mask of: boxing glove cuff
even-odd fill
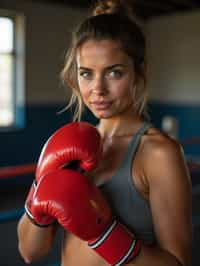
[[[35,179],[32,184],[31,188],[27,197],[24,208],[25,208],[25,212],[27,216],[31,221],[34,224],[40,227],[47,227],[53,224],[52,222],[50,223],[41,224],[37,222],[32,214],[31,210],[34,196],[34,193],[36,189],[37,185],[37,181]]]
[[[124,225],[123,225],[116,220],[113,221],[113,222],[105,232],[97,239],[88,242],[88,245],[106,260],[109,264],[114,266],[118,266],[126,264],[132,260],[139,254],[141,247],[142,242],[139,240],[135,239],[134,235],[131,234]]]

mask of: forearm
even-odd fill
[[[134,266],[177,266],[191,266],[191,265],[188,258],[188,262],[185,264],[181,263],[177,258],[168,252],[159,248],[159,247],[142,245],[141,251],[140,252],[138,256],[132,261],[128,264],[129,266],[133,265]]]
[[[29,263],[42,257],[46,255],[50,249],[52,247],[56,229],[55,230],[55,226],[50,226],[45,228],[41,228],[33,224],[27,216],[25,213],[20,220],[17,227],[18,241],[18,245],[19,251],[25,262]]]

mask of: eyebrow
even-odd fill
[[[123,68],[127,66],[123,64],[115,64],[110,66],[109,66],[104,69],[109,70],[110,70],[117,67],[123,67]],[[91,71],[92,69],[82,66],[81,67],[80,65],[79,70],[84,70]]]

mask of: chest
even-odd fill
[[[95,184],[101,184],[106,182],[109,181],[116,172],[119,169],[123,162],[125,158],[130,140],[131,139],[125,139],[118,141],[115,139],[108,139],[110,140],[105,140],[103,143],[103,150],[101,159],[99,162],[98,167],[94,170],[88,173],[88,174]]]
[[[127,170],[132,174],[132,179],[136,188],[143,198],[148,199],[148,186],[145,180],[143,172],[142,158],[140,150],[140,145],[138,145],[137,150],[133,155],[132,153],[132,149],[130,149],[130,145],[133,137],[132,136],[128,137],[124,137],[123,139],[119,138],[106,140],[103,143],[103,151],[101,159],[96,169],[87,173],[89,177],[96,185],[100,185],[105,183],[111,180],[125,163],[128,158],[132,160],[130,164],[130,169]]]

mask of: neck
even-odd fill
[[[124,117],[122,118],[124,119],[114,118],[104,119],[100,120],[99,126],[99,130],[103,138],[107,138],[120,137],[133,135],[136,132],[143,122],[143,120],[137,115],[130,114],[132,115]]]

